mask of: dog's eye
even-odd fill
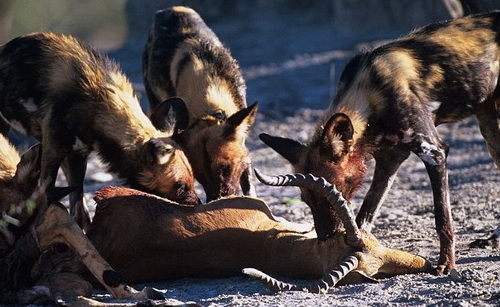
[[[221,120],[225,120],[226,118],[226,117],[225,113],[221,111],[218,111],[212,114],[216,119]]]

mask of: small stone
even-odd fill
[[[461,274],[455,269],[453,269],[450,273],[449,275],[452,280],[457,282],[461,282],[463,280]]]

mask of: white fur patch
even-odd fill
[[[424,140],[420,146],[422,150],[422,152],[418,154],[421,160],[433,166],[438,165],[435,155],[432,151],[437,151],[439,150],[437,146],[429,143],[425,141]]]
[[[187,40],[179,46],[175,52],[171,64],[169,74],[171,80],[175,87],[179,86],[175,81],[183,82],[179,78],[182,74],[187,72],[188,74],[187,78],[189,83],[194,83],[193,86],[198,85],[194,82],[200,82],[198,80],[202,74],[205,68],[202,61],[195,56],[192,55],[192,48],[197,42],[193,40]],[[179,65],[181,60],[188,54],[192,56],[189,64],[185,66],[183,70],[179,72]]]
[[[172,158],[172,154],[170,153],[168,154],[166,154],[158,157],[158,164],[162,165],[166,165],[170,160]]]
[[[314,226],[312,224],[306,223],[301,223],[291,222],[281,217],[274,217],[275,219],[286,226],[286,228],[301,233],[308,233],[314,230]]]
[[[235,103],[232,95],[227,85],[224,81],[218,80],[213,80],[211,84],[207,87],[206,100],[211,106],[212,104],[214,109],[220,109],[224,111],[228,117],[235,113],[239,111],[239,110]]]
[[[22,124],[18,121],[14,120],[12,120],[9,122],[11,127],[15,130],[22,134],[26,135],[27,134],[26,130]]]
[[[35,112],[38,110],[38,106],[34,103],[34,99],[33,98],[29,98],[25,100],[21,99],[21,101],[20,101],[26,110],[31,113]]]
[[[425,104],[427,104],[427,108],[430,112],[434,112],[438,110],[442,103],[443,102],[437,101],[429,101]]]

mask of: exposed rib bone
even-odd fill
[[[350,272],[357,268],[358,264],[358,259],[354,256],[349,256],[341,262],[338,266],[334,267],[331,271],[320,279],[321,280],[313,281],[304,287],[300,287],[294,284],[286,283],[278,280],[256,269],[250,268],[245,268],[242,272],[252,278],[257,280],[263,284],[268,288],[275,292],[288,291],[305,291],[313,293],[326,293]]]
[[[355,216],[348,203],[336,187],[328,182],[322,177],[318,178],[310,174],[293,174],[273,176],[264,175],[254,168],[256,176],[262,183],[273,186],[293,186],[304,187],[316,191],[326,198],[329,202],[331,207],[336,211],[346,230],[346,240],[352,245],[357,246],[361,246],[361,233],[355,221]]]

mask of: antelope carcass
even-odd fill
[[[370,234],[357,228],[351,211],[338,191],[324,180],[308,175],[293,175],[278,177],[259,175],[260,179],[269,184],[306,186],[327,199],[329,210],[335,211],[346,230],[340,230],[324,241],[319,241],[315,233],[293,224],[275,218],[262,200],[248,197],[234,197],[224,198],[199,207],[186,207],[153,195],[126,188],[108,187],[97,192],[95,199],[97,203],[96,214],[87,234],[89,238],[104,258],[121,273],[128,282],[148,282],[183,277],[221,277],[241,274],[242,269],[251,267],[271,273],[294,278],[320,278],[321,282],[315,282],[306,288],[312,292],[326,291],[353,269],[361,274],[348,274],[346,282],[358,281],[360,276],[373,277],[430,271],[430,263],[424,259],[409,253],[384,247]],[[249,274],[266,279],[265,275],[253,270],[244,270]],[[297,288],[278,283],[278,290]]]

